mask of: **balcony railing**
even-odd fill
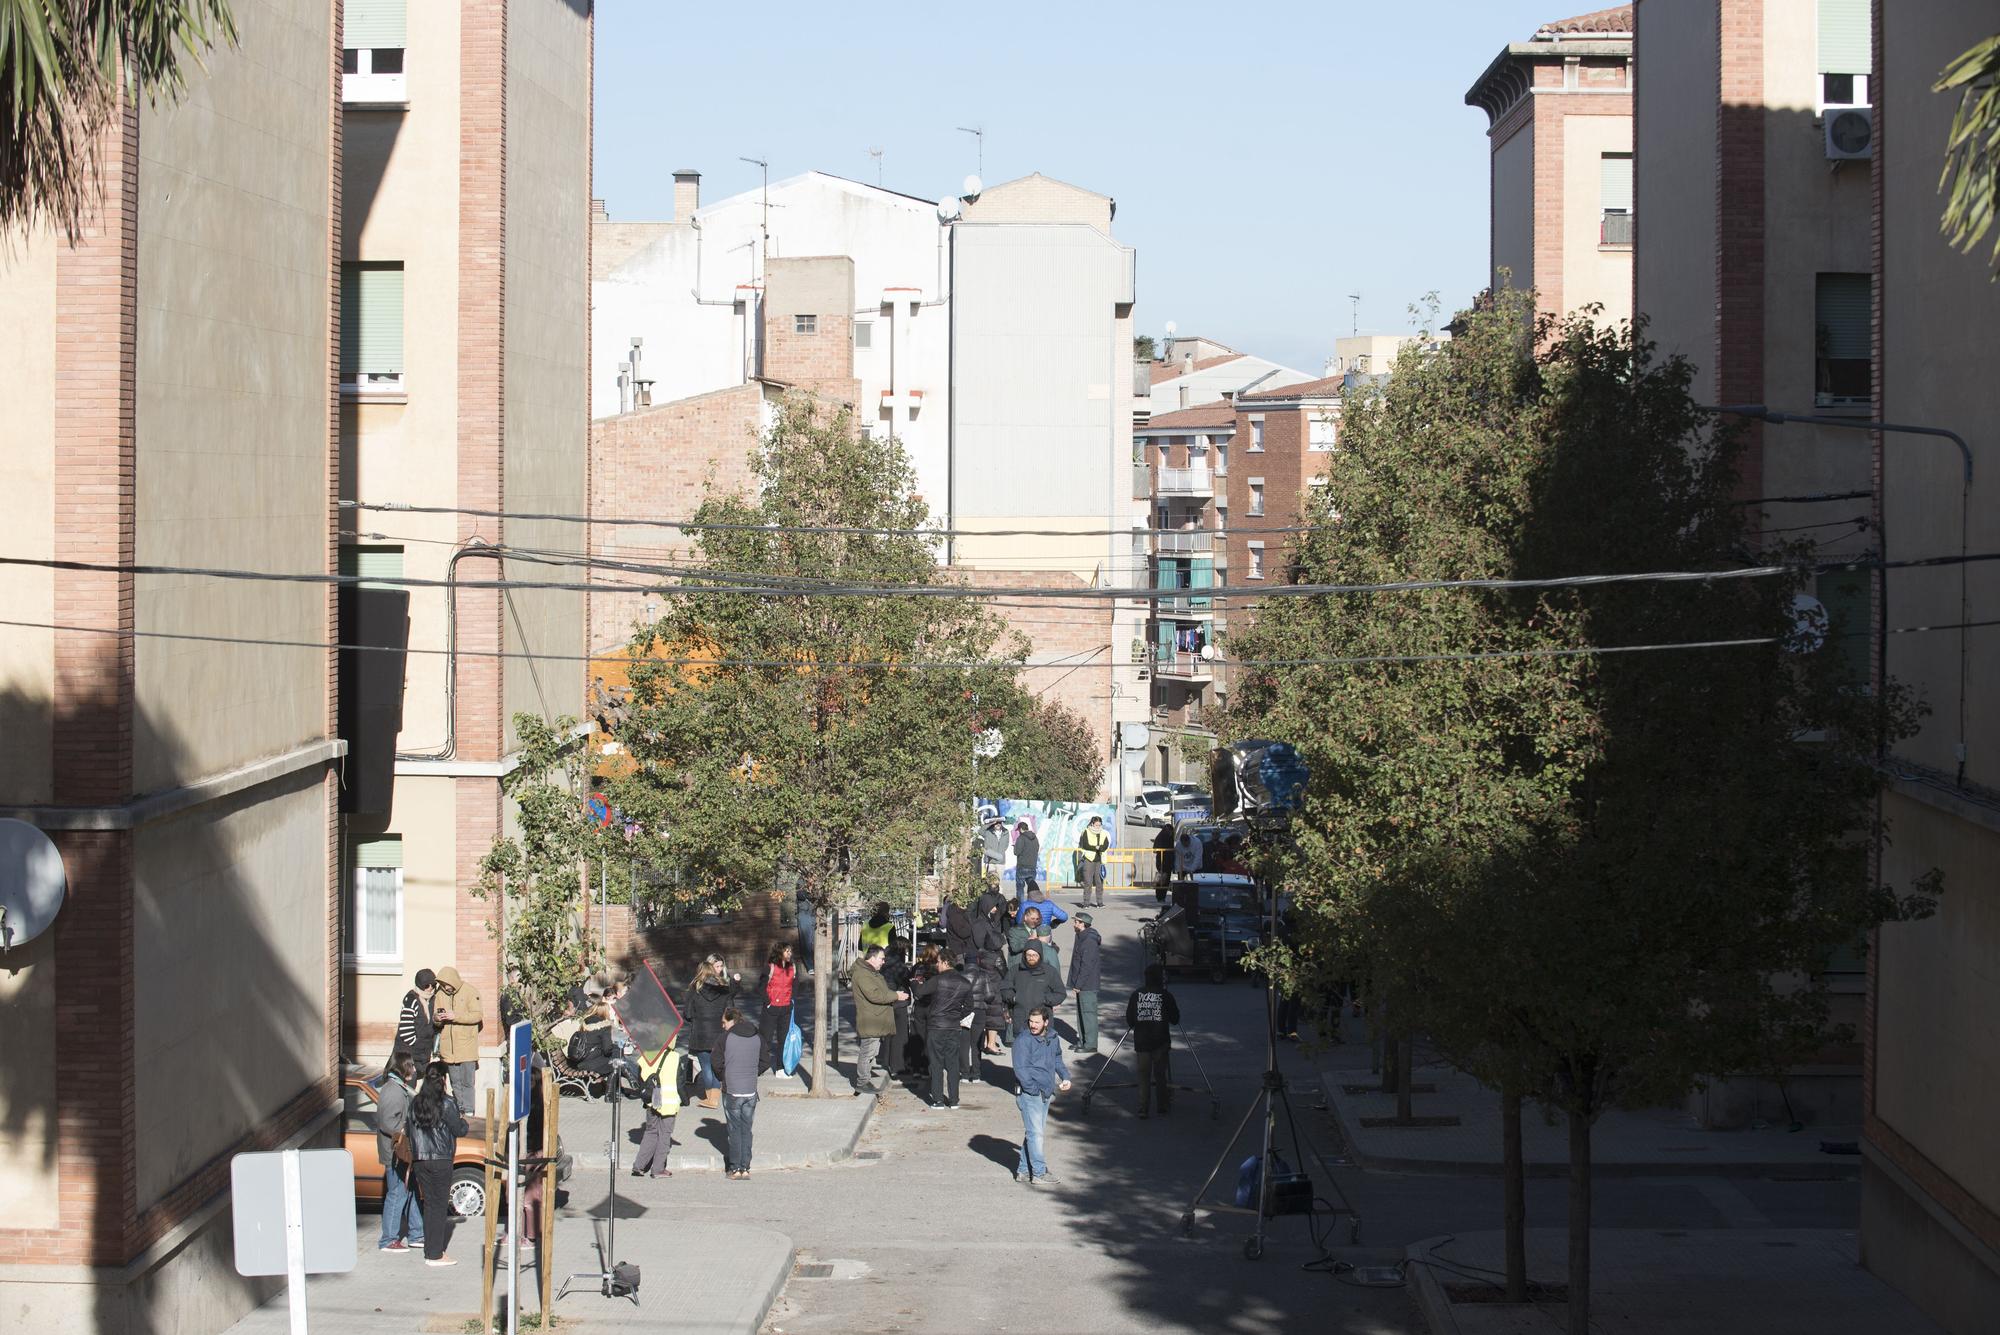
[[[1160,555],[1207,555],[1214,551],[1214,533],[1204,530],[1158,531],[1154,536],[1156,553]]]
[[[1164,468],[1160,470],[1158,494],[1164,496],[1212,496],[1213,484],[1211,475],[1207,467],[1197,468]]]
[[[1155,646],[1152,655],[1155,673],[1160,676],[1188,680],[1208,681],[1213,679],[1213,668],[1210,662],[1202,658],[1198,652],[1165,649]]]
[[[1629,212],[1607,212],[1601,215],[1600,244],[1610,246],[1631,246],[1634,242],[1634,215]]]

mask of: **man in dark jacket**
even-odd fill
[[[882,1076],[875,1065],[884,1041],[895,1033],[895,1006],[898,1001],[907,1001],[908,995],[893,988],[881,972],[887,950],[879,943],[868,948],[850,976],[854,1002],[857,1049],[853,1094],[879,1093]]]
[[[1057,968],[1045,960],[1039,944],[1030,943],[1022,955],[1020,963],[1009,971],[1003,990],[1004,997],[1014,1009],[1016,1042],[1028,1026],[1029,1012],[1041,1007],[1052,1017],[1067,994]]]
[[[1155,885],[1156,901],[1163,906],[1166,902],[1176,864],[1175,848],[1176,844],[1175,834],[1171,825],[1161,827],[1154,838],[1152,845],[1155,855]]]
[[[963,908],[948,900],[940,902],[939,919],[945,934],[945,946],[961,961],[973,950],[973,927],[971,915]]]
[[[1164,967],[1155,963],[1147,965],[1142,986],[1127,999],[1126,1020],[1134,1044],[1139,1100],[1138,1116],[1142,1119],[1149,1117],[1153,1096],[1156,1092],[1162,1115],[1169,1113],[1171,1098],[1170,1071],[1171,1028],[1181,1021],[1176,998],[1166,989]]]
[[[399,1018],[395,1046],[409,1052],[418,1064],[420,1071],[428,1065],[435,1052],[437,1032],[434,1004],[436,977],[433,969],[423,968],[416,973],[413,988],[405,994]]]
[[[1048,1108],[1055,1094],[1071,1089],[1070,1075],[1062,1060],[1059,1040],[1050,1028],[1050,1012],[1038,1007],[1027,1011],[1027,1024],[1014,1046],[1012,1060],[1017,1082],[1017,1107],[1023,1120],[1024,1134],[1015,1180],[1031,1186],[1038,1179],[1046,1185],[1056,1185],[1057,1179],[1049,1173],[1042,1153]]]
[[[725,1164],[727,1177],[732,1180],[746,1179],[750,1171],[754,1118],[758,1102],[758,1075],[762,1046],[760,1029],[747,1016],[732,1005],[722,1016],[724,1034],[721,1052],[725,1121],[727,1130]]]
[[[992,954],[977,950],[968,961],[964,974],[972,985],[974,1024],[969,1032],[967,1062],[967,1078],[975,1082],[980,1080],[979,1053],[983,1050],[998,1054],[1000,1036],[1007,1031],[1007,1011],[1003,998],[1004,978]],[[990,1035],[993,1046],[986,1047]]]
[[[1079,1041],[1071,1050],[1083,1054],[1095,1054],[1098,1046],[1098,996],[1101,968],[1101,937],[1092,924],[1092,915],[1080,911],[1070,919],[1075,935],[1068,974],[1068,985],[1076,995],[1079,1017],[1078,1029]]]
[[[1016,886],[1024,899],[1036,888],[1039,878],[1041,854],[1039,839],[1026,820],[1018,821],[1014,844],[1016,859]]]
[[[929,1069],[929,1106],[956,1109],[959,1105],[959,1083],[963,1061],[964,1023],[973,1013],[973,982],[957,969],[958,956],[946,949],[938,958],[936,972],[917,987],[916,997],[929,1002],[926,1041]]]

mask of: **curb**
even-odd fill
[[[1856,1180],[1861,1176],[1858,1159],[1851,1165],[1838,1161],[1846,1156],[1826,1156],[1831,1162],[1823,1166],[1811,1161],[1709,1161],[1678,1159],[1656,1162],[1592,1160],[1592,1178],[1662,1177],[1671,1176],[1734,1178],[1738,1177],[1795,1176],[1810,1180]],[[1326,1103],[1340,1130],[1346,1159],[1351,1165],[1366,1170],[1416,1175],[1502,1177],[1503,1165],[1497,1161],[1420,1158],[1372,1154],[1360,1149],[1338,1102],[1329,1092]],[[1523,1166],[1526,1178],[1565,1179],[1569,1176],[1567,1163],[1529,1161]],[[1335,1077],[1322,1072],[1322,1086]]]
[[[1431,1335],[1460,1335],[1460,1328],[1452,1311],[1452,1305],[1445,1293],[1432,1265],[1422,1264],[1435,1249],[1453,1240],[1453,1235],[1439,1235],[1410,1244],[1405,1250],[1405,1273],[1417,1307]]]

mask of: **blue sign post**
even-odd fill
[[[518,1331],[518,1296],[520,1216],[519,1167],[521,1124],[530,1114],[533,1085],[533,1025],[524,1019],[509,1028],[507,1049],[508,1057],[509,1118],[508,1141],[508,1285],[507,1328],[510,1335]]]
[[[512,1026],[509,1032],[508,1045],[510,1108],[509,1121],[518,1122],[529,1116],[532,1087],[533,1030],[531,1022],[521,1021]]]

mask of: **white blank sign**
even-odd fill
[[[304,1273],[350,1272],[356,1265],[356,1218],[353,1159],[346,1149],[297,1150]],[[287,1152],[243,1153],[233,1157],[231,1171],[236,1271],[246,1277],[288,1274],[286,1193],[284,1167]]]

